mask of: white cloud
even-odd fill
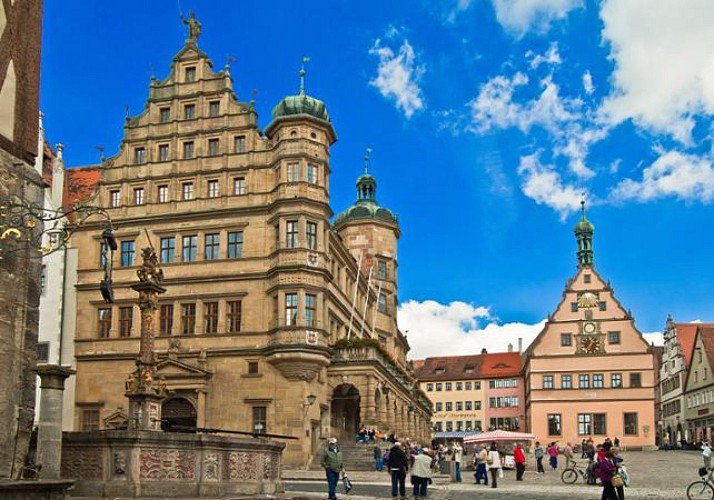
[[[582,190],[570,185],[564,185],[560,176],[553,166],[543,165],[540,161],[538,152],[531,155],[521,157],[517,173],[521,176],[523,193],[538,204],[543,204],[558,212],[563,220],[571,213],[576,211],[580,208],[581,194]]]
[[[395,101],[396,107],[402,111],[406,118],[410,118],[413,114],[425,107],[422,92],[418,83],[425,70],[425,66],[417,64],[415,51],[407,39],[403,41],[397,52],[387,46],[383,45],[382,40],[377,38],[369,52],[372,55],[376,55],[379,59],[377,74],[369,83],[378,89],[385,98]],[[387,38],[394,39],[399,32],[390,27]]]
[[[651,332],[647,333],[642,333],[644,338],[648,344],[653,344],[656,346],[660,346],[664,345],[664,336],[662,332]]]
[[[489,308],[481,306],[476,306],[462,302],[455,302],[445,305],[429,300],[421,302],[411,300],[400,305],[398,312],[398,319],[401,330],[406,332],[411,349],[409,356],[412,360],[435,356],[479,354],[484,347],[490,352],[505,352],[511,343],[516,351],[519,337],[523,339],[523,350],[528,346],[542,329],[546,320],[534,324],[516,323],[498,324],[491,316]]]
[[[603,114],[613,125],[632,118],[638,125],[656,132],[665,132],[685,144],[690,144],[695,115],[702,113],[710,115],[714,112],[714,3],[710,0],[690,0],[685,4],[675,1],[648,2],[646,6],[639,0],[607,0],[602,3],[600,14],[604,27],[602,33],[603,40],[609,42],[615,69],[612,75],[613,89],[603,105]]]
[[[623,159],[619,158],[611,162],[609,170],[611,174],[617,174]]]
[[[498,22],[508,31],[517,37],[521,37],[531,30],[542,32],[547,31],[553,21],[564,19],[570,11],[583,6],[582,0],[492,0]]]
[[[530,66],[532,69],[536,69],[542,64],[547,64],[553,66],[561,65],[562,61],[558,50],[558,46],[557,42],[552,42],[545,54],[535,54],[529,50],[525,55],[527,59],[531,59]]]
[[[592,76],[589,70],[587,70],[582,76],[582,80],[583,88],[588,95],[592,94],[595,90],[595,86],[593,85]]]
[[[444,17],[445,22],[449,24],[453,24],[456,20],[459,15],[469,9],[474,0],[456,0],[451,6]]]
[[[660,155],[653,163],[642,171],[642,179],[638,181],[627,179],[620,181],[611,192],[611,199],[616,202],[631,201],[647,202],[667,197],[674,197],[684,201],[700,201],[704,203],[711,202],[714,197],[714,168],[711,158],[683,153],[676,151],[659,151]]]

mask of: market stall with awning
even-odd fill
[[[493,441],[499,442],[508,441],[531,441],[535,439],[534,434],[499,430],[495,430],[464,437],[464,444],[485,443],[489,443]]]

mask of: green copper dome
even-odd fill
[[[584,212],[580,221],[575,225],[574,230],[576,234],[579,233],[585,232],[594,233],[594,225],[589,221],[585,217]]]
[[[398,221],[397,217],[393,212],[386,208],[379,206],[376,200],[376,189],[377,185],[376,180],[372,175],[365,173],[357,179],[356,185],[358,194],[358,198],[355,204],[336,216],[334,224],[337,226],[348,221],[367,220],[376,220],[398,225]]]
[[[594,226],[591,222],[587,220],[585,213],[585,202],[584,195],[581,204],[581,220],[575,225],[574,230],[578,250],[577,253],[578,267],[581,268],[585,266],[592,266],[594,261],[593,242]]]
[[[306,94],[304,88],[304,82],[305,72],[304,68],[300,70],[300,86],[298,95],[294,95],[285,97],[273,108],[272,113],[273,120],[283,117],[295,115],[306,114],[327,122],[331,121],[324,102]]]

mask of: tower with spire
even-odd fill
[[[593,243],[594,225],[586,218],[585,201],[584,193],[581,200],[581,217],[579,222],[575,225],[574,229],[577,245],[577,253],[578,267],[592,266],[594,262]]]

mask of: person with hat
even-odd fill
[[[413,489],[413,495],[415,498],[422,497],[427,498],[427,488],[432,476],[433,453],[426,447],[421,449],[421,453],[415,456],[411,474]]]
[[[397,441],[389,452],[389,457],[387,461],[387,467],[392,479],[392,497],[396,499],[398,491],[401,498],[406,498],[405,483],[406,474],[408,467],[409,461],[401,443]]]
[[[321,459],[321,466],[325,469],[328,486],[328,499],[332,500],[336,500],[336,488],[340,475],[344,468],[343,457],[341,452],[338,447],[336,438],[332,437],[328,439],[327,449],[323,453]]]

